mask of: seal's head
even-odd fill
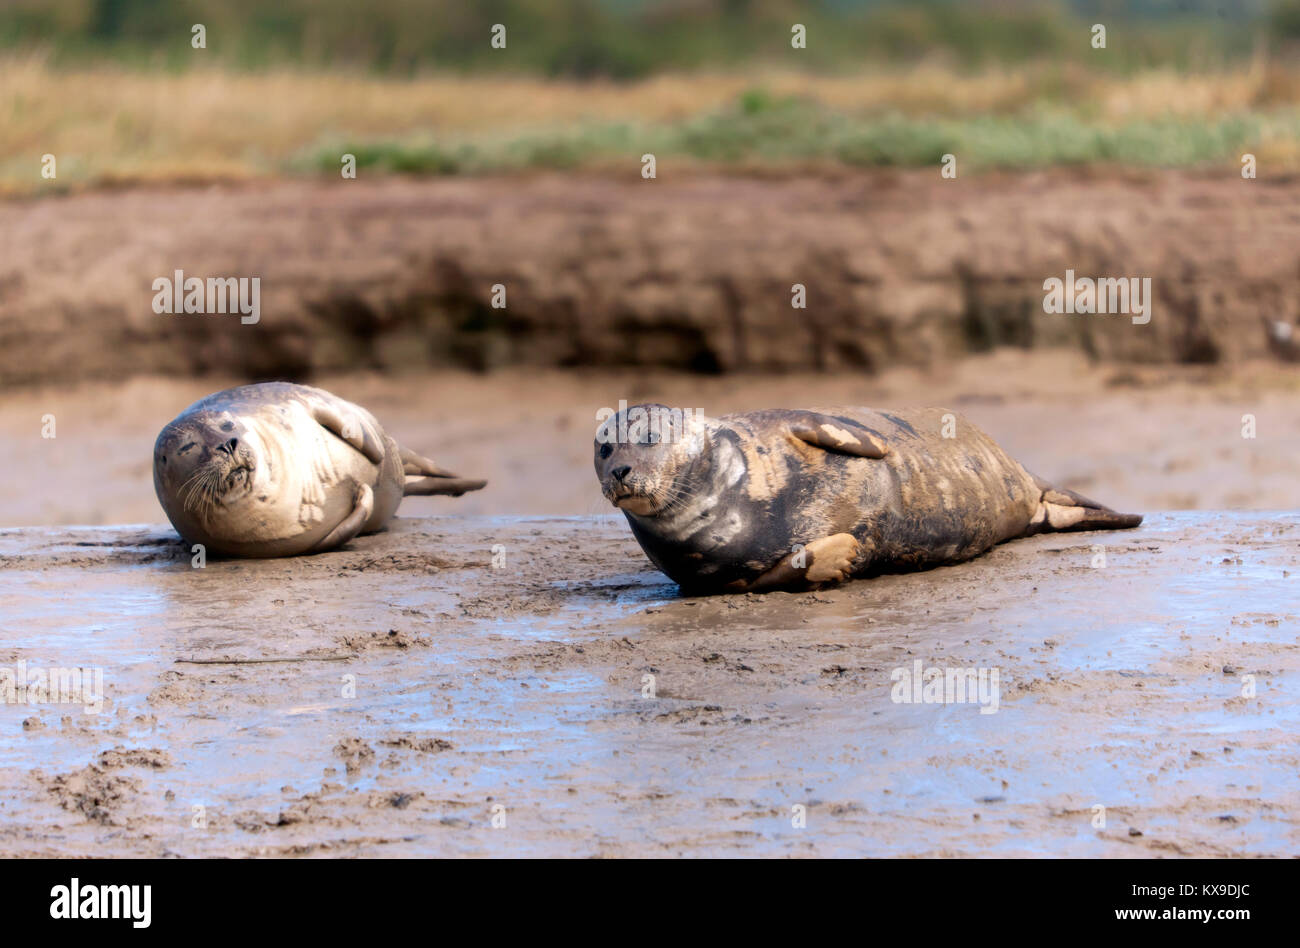
[[[709,438],[703,419],[691,409],[671,409],[662,405],[649,404],[632,406],[610,416],[599,428],[595,441],[594,465],[604,496],[616,507],[640,517],[652,517],[690,501],[696,492],[701,467],[709,451]]]
[[[238,417],[227,411],[198,411],[186,413],[163,429],[156,442],[154,452],[155,487],[166,511],[171,515],[173,511],[167,501],[179,506],[181,512],[201,522],[206,522],[220,508],[229,506],[248,496],[252,491],[259,464],[258,452],[249,432]]]

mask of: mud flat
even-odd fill
[[[0,530],[0,667],[102,667],[106,703],[97,716],[76,705],[0,705],[0,852],[13,856],[498,855],[1081,855],[1085,856],[1294,855],[1300,852],[1300,709],[1293,684],[1300,673],[1300,513],[1155,513],[1135,532],[1033,537],[961,566],[866,581],[822,593],[686,599],[645,561],[619,517],[399,519],[391,530],[327,555],[268,562],[211,561],[199,570],[169,528],[150,526]],[[922,667],[997,669],[1000,689],[995,714],[974,703],[894,703],[892,672]],[[793,827],[794,806],[806,807],[806,827]]]
[[[736,411],[813,405],[946,406],[974,421],[1035,473],[1126,510],[1292,510],[1300,461],[1300,373],[1293,367],[1254,363],[1232,372],[1223,367],[1092,367],[1078,354],[1003,349],[928,373],[899,369],[877,375],[696,376],[687,374],[504,370],[491,373],[445,372],[389,376],[353,373],[316,380],[324,387],[370,408],[394,436],[461,474],[488,478],[488,489],[457,498],[410,498],[401,509],[407,515],[580,515],[612,512],[592,472],[592,452],[598,411],[624,400],[693,408],[714,416]],[[152,484],[152,448],[159,429],[186,405],[241,378],[179,380],[150,377],[123,383],[54,384],[5,392],[0,409],[0,527],[145,523],[163,518]],[[46,414],[57,418],[57,438],[43,438]],[[1256,438],[1242,437],[1247,416],[1254,421]]]

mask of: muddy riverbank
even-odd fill
[[[346,371],[598,366],[697,371],[883,371],[897,366],[934,367],[999,345],[1070,349],[1105,362],[1218,364],[1273,357],[1263,321],[1300,321],[1300,281],[1291,247],[1300,191],[1297,179],[1245,181],[1237,174],[1060,170],[941,179],[937,169],[768,178],[682,173],[664,167],[656,180],[573,173],[481,178],[290,181],[199,187],[149,187],[0,202],[0,386],[75,380],[123,380],[142,374],[269,377]],[[1151,279],[1150,322],[1137,326],[1129,316],[1069,316],[1044,313],[1044,280],[1086,277]],[[184,277],[260,279],[256,324],[235,316],[159,315],[154,280]],[[795,283],[803,287],[806,309],[792,309]]]

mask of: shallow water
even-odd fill
[[[917,574],[880,577],[819,593],[685,599],[643,559],[620,517],[411,519],[335,553],[280,561],[213,561],[196,571],[175,535],[160,527],[0,530],[0,666],[101,666],[108,704],[99,716],[68,705],[0,705],[0,842],[10,854],[221,854],[1156,855],[1295,854],[1300,848],[1300,707],[1292,681],[1300,671],[1300,514],[1156,514],[1137,532],[1043,536],[1008,544],[973,562]],[[894,703],[891,671],[923,667],[997,669],[1000,684],[996,714],[971,703]],[[292,658],[262,664],[188,664],[193,659]],[[505,568],[490,568],[493,545],[508,549]],[[1095,544],[1106,547],[1106,568],[1090,568]],[[1106,807],[1106,827],[1093,826],[1095,804]],[[145,752],[126,759],[103,754],[115,748]],[[1253,676],[1255,697],[1242,697],[1243,676]]]

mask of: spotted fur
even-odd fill
[[[680,444],[615,443],[605,450],[597,438],[596,469],[607,497],[624,511],[634,535],[653,563],[690,593],[755,588],[784,561],[801,568],[800,582],[781,581],[782,586],[817,585],[825,566],[796,559],[812,543],[845,534],[857,543],[838,543],[836,550],[853,550],[847,576],[916,569],[971,559],[1001,542],[1044,530],[1136,526],[1141,517],[1117,514],[1074,494],[1074,501],[1035,478],[973,424],[942,408],[884,412],[861,408],[762,411],[698,420]],[[601,434],[605,437],[618,426],[615,416]],[[951,414],[954,437],[943,437]],[[1067,516],[1061,502],[1075,505]]]

